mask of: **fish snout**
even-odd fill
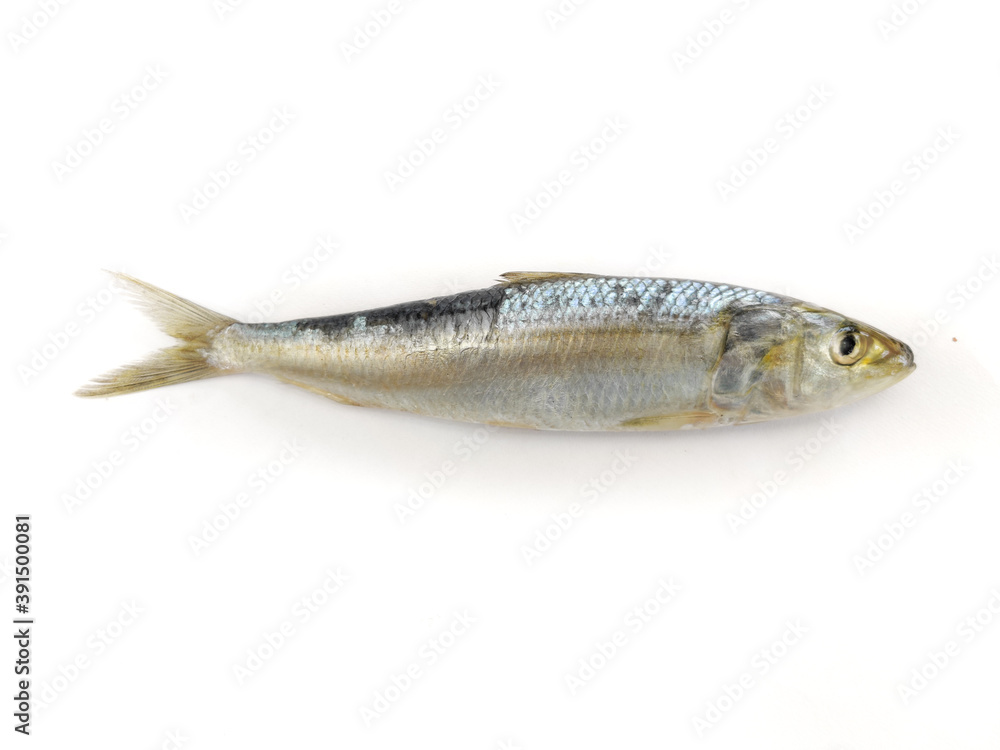
[[[890,340],[889,346],[885,347],[885,351],[883,355],[883,362],[890,367],[890,371],[900,379],[909,375],[916,367],[912,348],[904,342],[896,340]]]
[[[877,365],[883,373],[896,375],[904,377],[915,369],[914,352],[908,344],[878,331],[874,331],[876,346],[869,360],[870,364]]]
[[[914,354],[910,346],[903,342],[899,342],[899,347],[900,351],[899,355],[901,364],[907,369],[915,367]]]

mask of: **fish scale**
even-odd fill
[[[578,281],[546,282],[534,285],[515,284],[507,288],[500,312],[502,324],[523,322],[524,316],[510,315],[528,309],[565,308],[564,314],[582,313],[592,308],[602,309],[609,314],[619,314],[623,311],[618,305],[635,305],[638,312],[652,312],[671,317],[693,317],[716,314],[730,304],[761,303],[779,303],[786,298],[752,289],[687,280],[598,277],[587,282]]]

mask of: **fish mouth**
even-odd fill
[[[895,360],[895,364],[903,371],[907,374],[916,368],[913,350],[906,343],[899,341],[892,341],[892,345],[890,351]]]
[[[908,370],[915,369],[916,366],[914,358],[914,354],[910,346],[903,342],[899,342],[900,346],[900,353],[901,363],[904,368]]]
[[[904,342],[889,338],[885,338],[883,345],[885,350],[881,358],[881,363],[889,366],[893,383],[897,383],[911,374],[916,368],[914,354],[912,348]]]

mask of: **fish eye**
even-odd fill
[[[837,332],[833,339],[831,346],[831,357],[838,365],[853,365],[862,358],[867,348],[867,337],[855,328],[846,328]]]

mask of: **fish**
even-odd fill
[[[686,279],[625,277],[555,272],[507,272],[488,288],[356,312],[278,322],[244,323],[218,313],[125,274],[114,274],[125,292],[164,331],[180,343],[92,380],[75,393],[83,398],[113,396],[236,373],[262,373],[346,405],[392,409],[432,417],[504,427],[570,431],[659,431],[745,424],[818,412],[852,403],[901,381],[916,368],[910,346],[863,322],[791,297],[739,286]]]

